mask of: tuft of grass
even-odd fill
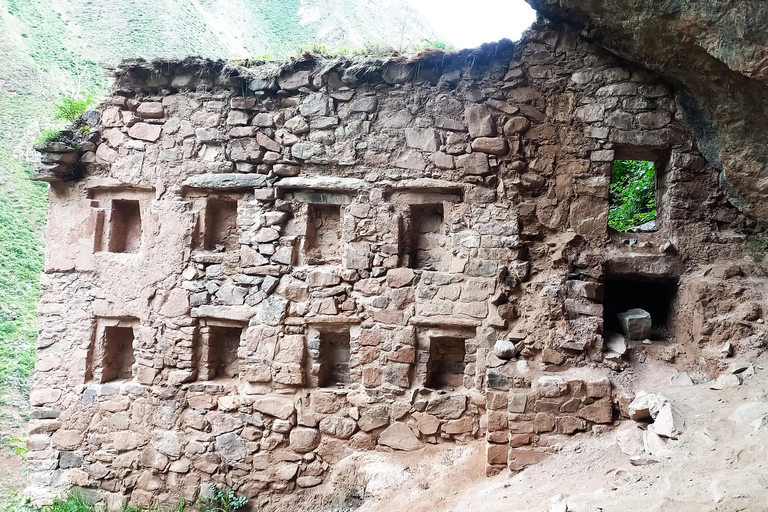
[[[309,53],[323,55],[327,55],[330,53],[326,44],[322,43],[315,42],[307,45],[302,45],[297,48],[297,54],[301,55],[305,53]]]
[[[85,496],[82,492],[76,490],[71,492],[64,498],[57,498],[51,505],[44,507],[42,512],[95,512],[95,503],[90,499]]]
[[[61,130],[54,128],[49,128],[43,130],[40,134],[35,140],[35,146],[43,146],[53,142],[57,142],[62,140],[62,134]]]
[[[423,51],[429,49],[436,49],[448,51],[455,50],[455,47],[451,44],[447,42],[438,40],[433,40],[423,39],[419,44],[415,46],[414,50],[417,52]]]

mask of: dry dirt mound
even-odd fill
[[[768,427],[755,428],[750,416],[740,423],[729,418],[744,404],[768,401],[768,382],[763,378],[762,365],[768,358],[755,362],[755,375],[739,386],[714,391],[707,382],[689,386],[671,385],[670,378],[676,371],[650,359],[623,380],[636,391],[643,389],[660,393],[668,398],[685,423],[677,439],[646,447],[654,452],[643,457],[657,462],[635,467],[616,442],[617,433],[638,428],[647,430],[647,424],[631,421],[620,422],[612,431],[600,435],[586,434],[562,439],[562,443],[552,446],[553,454],[543,462],[515,475],[507,473],[488,479],[484,478],[482,442],[459,446],[448,444],[428,447],[422,451],[408,454],[375,452],[357,453],[340,462],[333,483],[340,510],[355,508],[360,512],[493,511],[550,512],[639,511],[765,511],[768,506]],[[344,507],[344,497],[361,497],[360,503],[348,499]],[[739,409],[747,413],[766,406]]]

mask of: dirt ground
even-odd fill
[[[617,445],[616,431],[639,423],[628,421],[618,423],[611,431],[598,435],[591,433],[562,438],[552,447],[553,454],[543,462],[515,475],[505,473],[493,478],[484,477],[483,441],[461,446],[445,444],[406,454],[377,452],[357,453],[339,463],[336,473],[356,469],[366,476],[365,499],[357,512],[454,512],[473,511],[496,512],[560,512],[763,511],[768,510],[768,427],[756,429],[727,419],[739,406],[748,402],[768,402],[768,384],[761,369],[768,363],[767,356],[754,361],[756,373],[739,387],[713,390],[704,382],[691,386],[672,386],[669,379],[678,372],[672,367],[650,358],[632,372],[621,375],[622,384],[633,389],[660,392],[670,400],[685,422],[680,438],[666,442],[666,455],[658,456],[659,462],[635,467]]]
[[[360,452],[347,457],[337,465],[330,483],[305,495],[300,504],[320,503],[319,494],[362,494],[364,499],[339,506],[336,510],[354,509],[358,512],[456,512],[472,511],[495,512],[668,512],[707,512],[768,511],[768,427],[758,428],[733,422],[729,417],[740,405],[750,402],[768,402],[768,381],[764,377],[768,355],[753,361],[756,373],[740,386],[714,391],[704,382],[691,386],[673,386],[669,381],[677,372],[673,367],[650,358],[630,372],[623,372],[620,381],[635,392],[642,390],[658,392],[669,398],[685,422],[679,439],[666,442],[667,454],[651,465],[633,466],[616,444],[616,431],[640,423],[630,421],[619,422],[611,431],[599,435],[588,433],[562,438],[552,446],[552,455],[543,462],[515,475],[506,472],[490,479],[484,476],[484,442],[479,441],[466,445],[431,445],[417,452]],[[23,485],[23,458],[7,444],[0,450],[0,503]],[[14,398],[0,408],[0,419],[4,440],[22,436],[27,427]],[[358,483],[343,476],[356,473],[362,477]]]

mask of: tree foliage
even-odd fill
[[[80,95],[71,94],[73,95],[64,96],[54,105],[56,112],[54,119],[61,120],[65,120],[71,123],[76,123],[89,106],[93,104],[95,100],[91,94]]]
[[[610,190],[610,205],[608,223],[610,227],[619,231],[625,231],[631,228],[656,219],[656,176],[654,163],[649,161],[629,160],[618,160],[614,162]]]

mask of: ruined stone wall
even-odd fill
[[[117,70],[114,91],[104,102],[93,142],[86,143],[78,179],[50,181],[48,237],[30,437],[30,493],[40,496],[74,485],[99,488],[110,505],[194,498],[213,481],[249,497],[268,491],[284,492],[320,485],[332,464],[355,449],[417,450],[425,443],[486,441],[489,475],[507,467],[517,470],[544,457],[554,436],[601,428],[620,414],[627,398],[608,379],[646,349],[635,347],[627,355],[604,348],[604,296],[632,292],[627,283],[642,277],[672,286],[661,356],[701,365],[709,339],[738,324],[740,339],[764,335],[761,305],[766,297],[764,273],[749,255],[741,229],[749,221],[721,199],[715,170],[708,166],[679,118],[670,89],[649,72],[631,67],[559,26],[536,26],[518,44],[502,43],[456,54],[421,55],[417,60],[301,59],[288,65],[241,68],[210,61],[127,63]],[[659,229],[651,233],[610,233],[607,224],[610,172],[615,158],[653,159],[659,168]],[[728,308],[719,289],[740,288],[739,306]]]

